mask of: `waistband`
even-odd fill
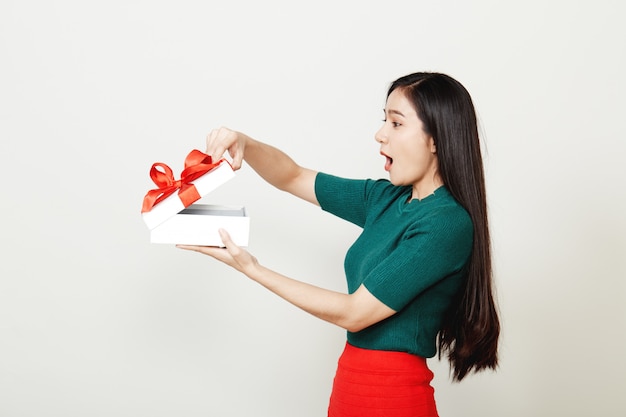
[[[375,350],[360,348],[349,343],[346,343],[343,353],[339,360],[339,364],[344,367],[355,369],[363,369],[369,372],[375,371],[382,372],[409,372],[413,373],[417,371],[427,372],[432,374],[427,365],[426,359],[416,355],[404,352]]]

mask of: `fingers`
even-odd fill
[[[176,245],[177,248],[194,251],[207,255],[232,267],[241,272],[245,273],[255,266],[258,261],[245,250],[240,247],[233,242],[229,234],[224,230],[220,228],[219,233],[226,248],[191,245]]]
[[[230,155],[233,159],[232,164],[233,170],[237,170],[241,168],[242,165],[243,155],[242,147],[237,144],[231,147],[232,152],[230,152]]]
[[[186,245],[178,244],[176,246],[177,248],[197,252],[211,256],[215,258],[219,258],[220,252],[226,252],[225,248],[209,246]]]
[[[227,136],[227,129],[222,128],[212,130],[207,136],[206,141],[206,154],[210,155],[214,160],[218,160],[222,158],[225,152],[229,145],[224,144],[225,137]]]
[[[190,245],[182,244],[177,244],[176,247],[181,249],[199,252],[211,255],[211,254],[222,251],[228,250],[228,252],[239,253],[241,252],[241,248],[235,244],[229,234],[223,229],[219,229],[218,232],[220,236],[225,247],[209,246]]]
[[[226,230],[222,229],[219,229],[219,233],[223,243],[228,252],[233,259],[239,259],[244,251],[244,250],[233,242],[232,239]]]
[[[233,243],[232,239],[226,230],[220,228],[218,231],[219,234],[223,244],[224,244],[227,249],[232,248],[239,248]]]
[[[206,144],[206,153],[216,160],[223,158],[225,152],[228,150],[230,155],[233,160],[231,164],[234,170],[238,170],[241,166],[243,158],[243,151],[242,146],[239,142],[238,133],[223,127],[213,130],[207,135]]]
[[[233,242],[229,234],[223,229],[219,229],[220,236],[225,247],[207,246],[189,245],[179,244],[175,246],[181,249],[193,251],[208,255],[224,262],[227,257],[235,259],[242,254],[243,250]]]

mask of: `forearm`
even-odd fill
[[[315,180],[317,172],[301,167],[283,152],[267,144],[257,141],[243,133],[224,128],[212,130],[207,137],[206,153],[215,158],[222,158],[226,150],[232,158],[232,167],[236,170],[241,167],[243,159],[263,178],[272,185],[282,190],[304,199],[314,204],[318,204],[315,194]]]
[[[234,244],[226,231],[220,229],[220,235],[226,248],[188,245],[178,245],[179,248],[196,251],[213,257],[236,269],[287,301],[305,311],[321,319],[353,332],[359,331],[392,315],[396,312],[374,297],[363,284],[354,293],[346,294],[324,289],[286,277],[261,265],[250,253]]]
[[[299,175],[302,168],[291,158],[286,154],[280,150],[272,146],[249,137],[246,137],[246,142],[244,160],[266,181],[279,189],[286,190],[291,180]]]
[[[246,275],[280,297],[306,312],[318,318],[348,330],[354,331],[358,330],[356,324],[353,320],[356,316],[352,310],[352,300],[350,295],[325,289],[287,277],[257,264],[253,271],[248,271]]]

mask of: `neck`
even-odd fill
[[[435,174],[430,178],[426,178],[422,181],[413,185],[411,199],[415,199],[420,200],[425,198],[430,195],[434,194],[435,190],[444,185],[443,181],[439,175]]]

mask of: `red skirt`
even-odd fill
[[[434,390],[430,384],[433,375],[426,363],[426,359],[409,353],[361,349],[346,343],[345,350],[339,359],[328,410],[328,417],[438,417],[434,396]]]

